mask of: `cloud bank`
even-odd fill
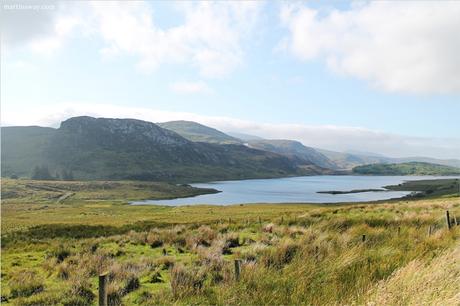
[[[460,158],[460,138],[433,138],[398,135],[357,127],[326,125],[280,124],[263,123],[218,116],[204,116],[192,113],[164,111],[146,108],[127,107],[104,104],[66,103],[54,106],[37,108],[25,114],[23,110],[16,110],[12,108],[4,107],[2,111],[2,121],[4,126],[11,125],[29,125],[52,126],[57,127],[61,121],[73,116],[85,115],[99,117],[126,118],[132,118],[155,122],[161,122],[175,120],[186,120],[195,121],[218,129],[227,132],[237,132],[255,135],[270,139],[291,139],[301,141],[304,145],[339,151],[347,151],[352,150],[378,153],[393,157],[422,156],[440,158]]]
[[[460,1],[370,1],[355,4],[348,10],[342,11],[334,9],[326,12],[310,8],[306,5],[290,4],[284,6],[280,13],[282,25],[288,29],[289,34],[281,43],[281,48],[303,61],[322,59],[331,70],[341,74],[368,81],[374,86],[384,91],[421,94],[432,93],[460,93],[460,87]]]

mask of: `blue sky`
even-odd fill
[[[3,7],[1,78],[2,121],[4,125],[35,124],[56,126],[67,115],[133,116],[148,120],[194,119],[221,129],[252,133],[271,138],[295,138],[308,145],[338,150],[378,151],[392,156],[423,155],[454,158],[460,156],[460,78],[458,54],[460,24],[456,13],[460,12],[460,3],[392,2],[349,3],[343,2],[171,2],[101,3],[78,2],[44,2],[45,7],[32,8]],[[382,26],[379,22],[405,15],[408,7],[412,13],[405,21],[395,21],[393,26]],[[30,25],[21,32],[16,25],[21,22]]]

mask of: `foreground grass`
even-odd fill
[[[88,305],[96,303],[98,273],[109,271],[109,296],[113,304],[138,305],[179,304],[232,304],[236,305],[287,304],[333,305],[338,304],[413,304],[458,304],[460,288],[459,244],[460,226],[446,230],[444,215],[447,208],[453,215],[460,216],[459,197],[450,197],[411,201],[396,201],[385,203],[323,206],[317,205],[240,205],[224,207],[202,206],[184,207],[128,206],[125,199],[145,198],[146,187],[133,188],[130,182],[122,183],[113,189],[81,187],[74,195],[61,202],[48,195],[50,191],[26,186],[37,184],[43,187],[56,183],[21,181],[4,181],[2,191],[15,192],[2,202],[2,301],[18,305]],[[179,193],[184,191],[170,186],[168,192],[160,184],[148,186],[148,193]],[[234,279],[233,259],[241,259],[243,264],[239,282]]]

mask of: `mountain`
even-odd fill
[[[380,163],[385,163],[389,161],[387,157],[380,156],[376,155],[366,155],[353,153],[339,152],[332,151],[321,149],[315,148],[317,151],[327,157],[331,162],[335,164],[338,169],[350,170],[355,167],[360,165]]]
[[[332,169],[337,167],[328,158],[314,149],[303,146],[299,141],[285,140],[267,140],[254,136],[243,134],[237,134],[241,137],[243,137],[248,147],[261,150],[279,154],[287,157],[298,167],[319,173],[325,172],[319,168]],[[164,128],[171,130],[192,141],[223,144],[227,143],[242,144],[242,140],[235,138],[215,129],[206,126],[195,122],[187,121],[172,121],[157,124]]]
[[[396,158],[388,157],[375,153],[367,153],[356,151],[338,152],[321,149],[316,148],[316,150],[326,156],[341,169],[351,169],[357,166],[370,164],[391,163],[397,164],[399,163],[418,162],[436,164],[460,168],[460,160],[456,159],[438,159],[426,157],[412,157]]]
[[[427,163],[438,164],[453,167],[460,168],[460,160],[458,159],[439,159],[424,157],[408,157],[404,158],[389,158],[389,162],[398,163],[403,163],[416,161],[417,162],[423,162]]]
[[[177,133],[183,137],[191,141],[198,142],[203,142],[225,144],[241,144],[241,140],[230,136],[222,132],[215,129],[195,122],[189,121],[169,121],[171,122],[157,123],[157,125],[163,128],[173,131]]]
[[[259,150],[236,144],[220,144],[193,142],[172,131],[162,128],[154,123],[131,119],[118,119],[83,117],[74,117],[62,122],[58,129],[35,127],[2,127],[2,176],[14,175],[29,177],[35,166],[47,166],[51,174],[64,171],[71,172],[75,179],[132,179],[178,181],[195,181],[275,177],[304,174],[308,172],[301,171],[287,158],[278,154]]]
[[[365,165],[354,167],[352,171],[354,174],[375,175],[460,175],[460,168],[451,167],[437,164],[426,163],[422,162],[407,162],[409,163],[389,164],[375,164]]]
[[[179,134],[190,141],[201,142],[227,144],[241,144],[245,143],[250,147],[279,154],[286,156],[299,167],[309,167],[313,171],[312,165],[325,169],[342,170],[348,171],[357,166],[370,164],[391,163],[424,162],[456,167],[460,167],[460,160],[445,160],[422,157],[392,158],[377,153],[352,150],[344,152],[338,152],[308,147],[297,141],[291,140],[268,140],[257,136],[240,133],[225,133],[210,127],[191,121],[172,121],[170,122],[160,123],[157,125],[175,132]],[[327,173],[327,171],[319,171],[319,173]]]
[[[29,176],[35,166],[43,164],[43,158],[42,154],[37,152],[44,152],[48,145],[49,139],[55,134],[56,130],[52,128],[33,126],[27,127],[1,127],[1,165],[2,177],[5,173],[8,177],[14,174],[22,176]]]
[[[243,141],[257,140],[261,140],[264,138],[257,136],[243,133],[233,132],[227,132],[227,134],[235,138],[239,139]]]
[[[288,157],[297,165],[315,165],[322,168],[329,169],[337,169],[337,165],[328,158],[325,155],[310,147],[305,146],[301,143],[297,141],[289,140],[271,140],[263,139],[261,140],[254,140],[248,141],[248,147],[254,148],[284,155]]]

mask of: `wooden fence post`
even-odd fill
[[[99,306],[106,306],[108,305],[107,292],[107,273],[102,273],[104,274],[99,275]]]
[[[237,260],[234,260],[235,279],[237,281],[239,281],[240,277],[241,269],[241,260],[235,259]]]
[[[454,224],[455,226],[458,225],[456,215],[453,216]]]
[[[366,235],[364,233],[362,236],[362,242],[364,243],[366,239]]]
[[[399,226],[398,229],[398,237],[400,234],[401,228]]]
[[[447,209],[446,214],[446,224],[448,229],[450,230],[451,228],[451,222],[449,212]]]
[[[431,236],[432,232],[432,225],[430,225],[428,229],[428,236]]]

